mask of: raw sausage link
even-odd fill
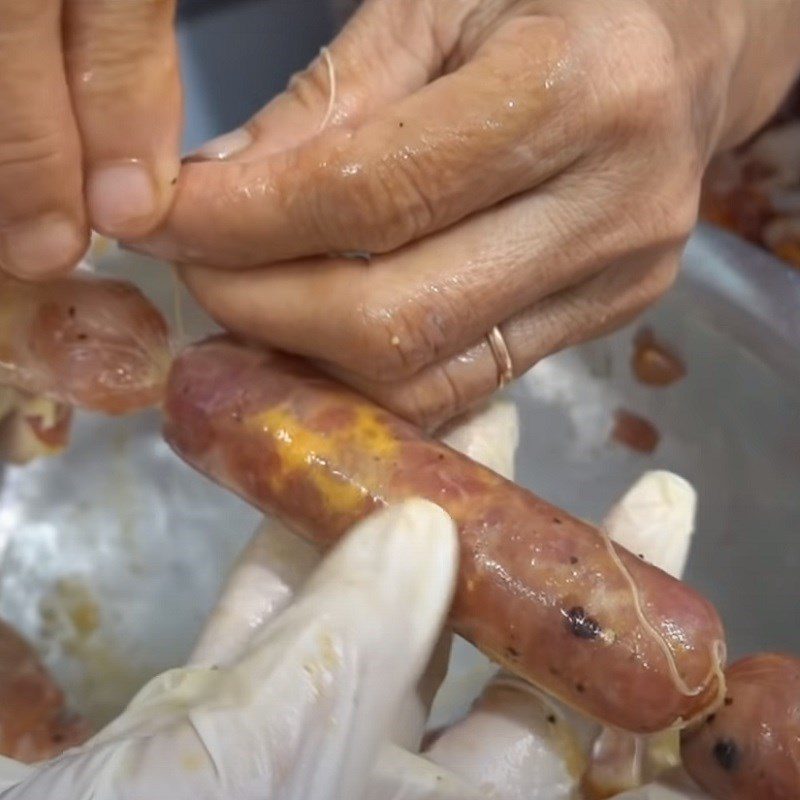
[[[0,620],[0,755],[31,763],[53,757],[87,739],[90,732],[88,726],[81,718],[67,710],[62,692],[42,664],[33,648],[11,627]]]
[[[646,732],[660,730],[712,708],[720,692],[714,649],[724,636],[714,608],[691,589],[618,547],[616,552],[635,583],[634,588],[610,552],[610,546],[597,530],[419,432],[416,428],[326,378],[295,359],[252,349],[218,337],[189,349],[178,358],[170,375],[165,403],[167,441],[190,464],[260,508],[271,511],[324,548],[377,506],[413,496],[428,498],[448,511],[459,527],[462,552],[457,592],[450,618],[453,628],[502,665],[601,721],[633,731]],[[679,690],[662,647],[669,646],[680,677],[694,694]],[[647,618],[660,635],[646,629],[634,605],[635,587]]]
[[[158,310],[131,284],[111,279],[74,275],[46,283],[26,283],[0,275],[0,384],[36,395],[44,395],[63,403],[112,414],[131,412],[160,402],[170,358],[167,325]]]
[[[738,661],[727,670],[727,694],[723,705],[700,725],[684,732],[682,746],[682,755],[686,769],[708,793],[719,800],[797,800],[800,796],[800,659],[788,655],[760,654]]]

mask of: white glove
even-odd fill
[[[143,797],[168,797],[172,800],[300,800],[306,798],[349,800],[361,796],[371,766],[403,699],[419,678],[440,630],[451,599],[457,560],[457,541],[453,523],[440,508],[424,500],[412,500],[379,513],[362,523],[328,556],[292,603],[277,615],[261,603],[250,640],[230,638],[238,654],[224,658],[229,667],[192,666],[165,673],[148,684],[118,719],[83,746],[37,768],[19,769],[13,762],[0,765],[9,769],[2,800],[41,800],[44,796],[72,800],[139,800]]]

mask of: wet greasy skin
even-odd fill
[[[124,282],[87,276],[73,276],[46,283],[31,284],[0,276],[0,383],[35,394],[45,395],[72,405],[111,414],[128,413],[160,402],[170,357],[167,326],[162,316],[135,287]]]
[[[86,740],[89,735],[89,729],[85,722],[65,707],[63,694],[41,663],[33,648],[7,624],[0,622],[0,754],[28,763],[50,758]]]
[[[192,465],[261,508],[272,511],[323,547],[333,543],[353,524],[379,505],[411,496],[427,497],[449,512],[458,525],[462,552],[457,592],[450,618],[455,630],[511,670],[602,721],[634,731],[656,731],[700,712],[714,702],[719,687],[712,675],[714,642],[724,637],[715,609],[689,588],[617,547],[617,551],[637,583],[646,615],[668,641],[685,683],[703,690],[692,698],[679,693],[670,677],[665,656],[637,618],[630,589],[598,531],[419,432],[416,428],[289,358],[254,350],[217,338],[183,352],[172,368],[165,401],[166,437],[178,453]]]
[[[710,795],[719,800],[797,800],[800,796],[800,659],[787,655],[765,654],[747,657],[727,669],[727,693],[725,702],[714,715],[698,726],[684,733],[682,747],[684,765],[691,775]]]

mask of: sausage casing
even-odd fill
[[[748,657],[735,663],[726,671],[727,691],[723,705],[702,723],[684,732],[682,744],[682,757],[687,771],[710,795],[721,800],[797,800],[800,796],[800,658],[777,654],[761,654]]]
[[[324,549],[377,506],[413,496],[428,498],[446,510],[458,525],[461,547],[459,578],[450,621],[455,630],[508,669],[599,720],[631,731],[654,732],[693,717],[714,705],[721,689],[717,648],[723,637],[722,626],[712,605],[688,587],[608,541],[597,530],[425,435],[409,424],[323,376],[296,359],[243,346],[223,337],[188,348],[172,366],[165,402],[165,435],[175,450],[193,466],[262,509],[271,511]],[[670,652],[679,682],[669,668]],[[648,631],[635,601],[652,627]]]
[[[123,281],[78,274],[44,283],[27,283],[0,275],[0,384],[34,395],[42,395],[66,404],[111,414],[127,413],[158,403],[161,398],[170,357],[167,325],[162,316],[137,288]]]

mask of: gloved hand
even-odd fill
[[[57,797],[69,800],[123,800],[146,797],[169,797],[173,800],[246,800],[359,797],[391,723],[423,669],[437,637],[450,601],[456,567],[456,537],[453,523],[442,510],[427,501],[413,500],[379,513],[360,525],[331,553],[288,607],[266,600],[254,626],[249,615],[236,618],[241,638],[230,632],[222,664],[196,664],[165,673],[149,683],[118,719],[82,747],[34,769],[4,761],[3,800]]]
[[[446,513],[429,502],[413,500],[380,513],[363,523],[318,566],[318,555],[278,523],[269,521],[244,553],[187,667],[167,672],[148,683],[119,718],[82,747],[35,768],[0,759],[0,785],[2,800],[62,797],[66,800],[117,800],[147,796],[235,800],[355,798],[361,796],[376,760],[390,780],[403,769],[403,752],[393,746],[380,759],[377,752],[392,738],[420,739],[429,701],[416,686],[440,632],[450,601],[457,560],[455,531]],[[450,434],[451,443],[505,471],[516,447],[516,417],[513,405],[501,403]],[[441,772],[427,762],[415,772],[414,780],[442,788]],[[438,686],[436,669],[426,675],[430,699]],[[469,798],[469,791],[452,779],[453,797]],[[439,652],[446,654],[450,636],[440,639]]]

